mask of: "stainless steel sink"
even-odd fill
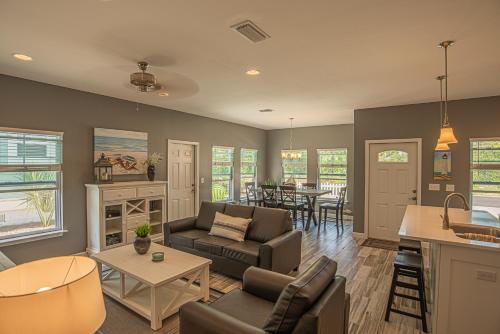
[[[481,241],[485,242],[500,243],[500,229],[492,227],[485,226],[481,226],[461,225],[452,224],[450,227],[454,232],[456,236],[464,239]],[[491,239],[486,241],[485,238]]]

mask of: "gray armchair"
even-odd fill
[[[254,267],[247,269],[244,274],[242,290],[235,290],[209,305],[197,302],[191,302],[182,306],[180,310],[180,334],[230,334],[237,333],[246,334],[291,333],[309,334],[318,333],[347,334],[349,319],[349,295],[345,293],[345,277],[335,276],[336,270],[336,263],[326,257],[322,257],[301,275],[296,278]]]

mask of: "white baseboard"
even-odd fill
[[[365,233],[361,232],[352,232],[352,237],[356,239],[366,239]]]
[[[88,253],[86,252],[81,252],[72,254],[74,256],[88,256]]]

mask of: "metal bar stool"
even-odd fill
[[[424,280],[424,268],[422,255],[403,251],[398,253],[394,262],[394,270],[390,292],[385,315],[385,321],[389,321],[390,312],[393,312],[422,320],[422,328],[424,332],[427,332],[427,328],[426,313],[427,309],[426,302]],[[392,307],[395,296],[414,300],[419,302],[420,310],[420,315],[415,314],[396,309]],[[396,292],[396,287],[404,288],[418,291],[418,297]],[[404,282],[398,280],[399,276],[404,276],[414,278],[417,280],[417,284],[415,284]]]

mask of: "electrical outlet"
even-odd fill
[[[440,191],[440,184],[429,184],[429,190],[432,191]]]
[[[455,190],[455,185],[453,184],[446,184],[446,192],[454,192]]]
[[[492,282],[496,282],[497,280],[497,276],[496,272],[485,271],[481,270],[477,270],[476,273],[476,277],[478,280],[482,280]]]
[[[205,182],[205,178],[203,177],[202,176],[200,180],[201,184],[204,184]]]

